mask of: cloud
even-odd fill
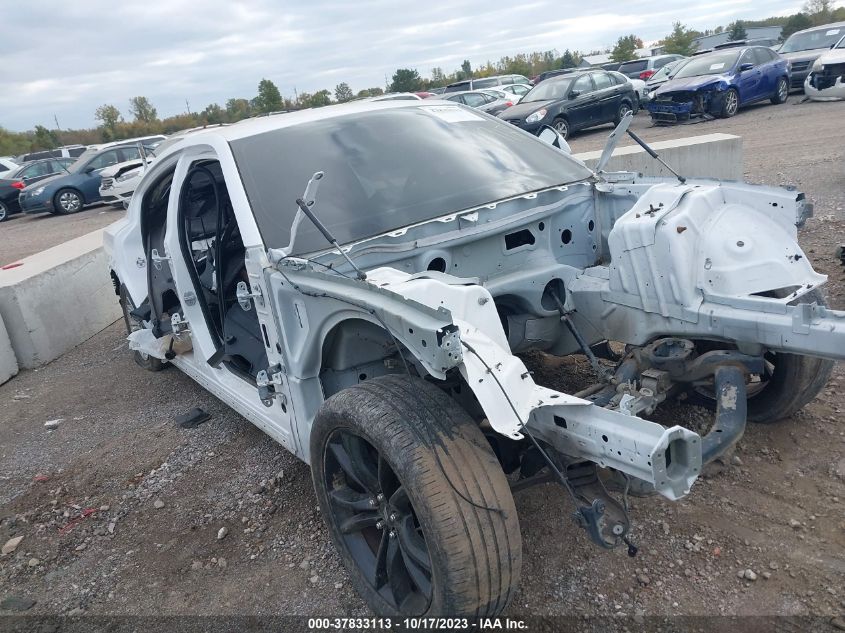
[[[633,32],[649,42],[664,36],[679,17],[690,27],[704,29],[738,19],[793,13],[797,8],[794,2],[775,0],[759,8],[750,0],[717,0],[703,4],[650,0],[575,2],[531,0],[522,4],[501,0],[451,0],[448,4],[402,0],[240,0],[153,0],[121,2],[90,0],[79,3],[39,0],[14,7],[14,27],[4,27],[3,61],[0,73],[0,124],[14,130],[30,129],[36,124],[52,125],[54,113],[64,128],[95,126],[94,111],[100,105],[111,102],[126,113],[130,96],[147,95],[162,117],[182,112],[187,100],[194,111],[233,97],[253,98],[261,78],[273,79],[284,95],[329,88],[344,80],[355,90],[383,85],[397,67],[414,67],[427,76],[436,65],[450,72],[468,58],[474,66],[516,53],[550,49],[591,51],[609,46],[622,34]]]

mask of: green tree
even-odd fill
[[[35,125],[35,132],[34,149],[52,149],[60,145],[60,141],[56,133],[41,125]]]
[[[616,44],[611,53],[611,60],[619,63],[634,59],[636,49],[641,48],[643,44],[641,39],[632,34],[619,37]]]
[[[743,40],[747,38],[747,33],[744,24],[741,20],[737,20],[729,25],[728,37],[730,41]]]
[[[689,29],[679,22],[675,22],[671,33],[662,40],[662,45],[664,53],[669,54],[676,54],[688,56],[693,54],[697,50],[697,46],[695,42],[695,32]]]
[[[120,121],[122,117],[120,111],[115,105],[105,104],[96,109],[95,114],[95,119],[101,122],[101,125],[109,131],[114,131],[118,122]]]
[[[830,22],[832,18],[833,4],[832,0],[808,0],[802,7],[804,13],[806,13],[812,21],[814,26],[818,25],[822,25]]]
[[[563,54],[560,60],[560,68],[566,68],[575,67],[577,64],[574,56],[570,50],[566,49]]]
[[[331,97],[331,93],[328,89],[324,89],[315,93],[312,96],[310,101],[311,105],[310,107],[321,107],[329,105],[332,103]]]
[[[201,114],[204,118],[207,124],[219,124],[227,122],[227,113],[219,104],[214,103],[206,106],[206,107]]]
[[[421,79],[416,69],[398,69],[393,75],[389,90],[392,92],[415,92],[420,90],[421,86]]]
[[[247,99],[239,98],[232,98],[226,101],[226,111],[229,122],[235,122],[250,117],[252,114],[252,107],[250,103]]]
[[[262,79],[258,85],[258,94],[252,101],[253,106],[257,112],[264,113],[268,113],[281,110],[283,109],[283,102],[280,91],[272,81],[267,79]]]
[[[803,13],[799,12],[789,17],[782,28],[781,37],[782,41],[786,39],[795,32],[809,28],[813,26],[813,22],[810,17]]]
[[[146,97],[142,96],[137,96],[129,99],[130,107],[130,112],[136,121],[146,123],[151,123],[157,120],[157,111]]]
[[[346,82],[342,82],[336,86],[334,92],[336,101],[341,102],[345,102],[350,100],[354,97],[352,90]]]
[[[468,79],[473,77],[473,74],[470,61],[468,60],[464,60],[461,65],[461,71],[463,79]]]
[[[447,80],[442,68],[438,67],[434,67],[431,73],[432,77],[431,82],[434,87],[438,87],[444,85]]]

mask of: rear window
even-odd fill
[[[393,108],[331,118],[275,130],[230,142],[247,196],[267,247],[287,247],[296,210],[295,201],[315,171],[325,172],[313,211],[342,244],[484,204],[588,178],[592,173],[567,155],[524,133],[513,125],[485,117],[460,106],[443,105]],[[301,254],[326,249],[329,245],[310,222],[301,223],[293,252]]]
[[[448,93],[449,92],[453,92],[462,91],[470,89],[470,81],[464,81],[462,82],[458,82],[450,85],[445,88],[444,92]]]
[[[646,70],[648,65],[648,60],[638,60],[622,63],[618,70],[618,71],[622,73],[629,73],[640,72]]]
[[[481,78],[483,79],[473,80],[473,89],[487,88],[499,85],[497,78]]]

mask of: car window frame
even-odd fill
[[[613,77],[606,71],[601,71],[599,72],[590,73],[594,87],[594,91],[599,91],[608,89],[618,85]],[[599,86],[597,79],[600,75],[602,77],[607,81],[607,85],[603,86]]]
[[[577,88],[578,82],[586,79],[589,83],[590,89],[582,91],[577,95],[578,97],[586,95],[596,91],[595,85],[592,79],[592,73],[585,73],[575,78],[572,83],[570,87],[568,92],[569,98],[574,98],[573,93]]]

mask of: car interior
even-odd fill
[[[179,216],[181,241],[184,255],[194,282],[194,286],[210,330],[217,342],[218,351],[208,362],[215,366],[222,363],[237,374],[254,381],[258,372],[268,366],[264,340],[256,313],[252,306],[245,310],[237,299],[237,284],[243,282],[250,287],[245,265],[245,249],[219,163],[215,161],[203,161],[193,165],[186,175],[179,199]]]

